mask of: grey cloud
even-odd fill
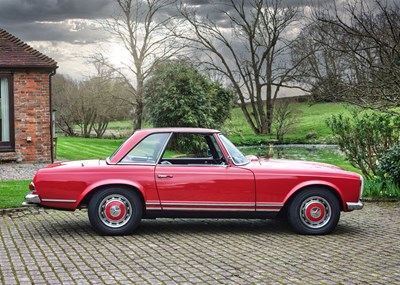
[[[8,23],[8,24],[20,22],[47,21],[61,21],[67,19],[73,18],[92,19],[103,18],[109,15],[113,12],[113,1],[109,0],[27,0],[2,0],[0,3],[0,18],[1,23]]]
[[[56,23],[71,19],[103,19],[114,14],[116,8],[114,0],[0,0],[0,27],[5,29],[11,33],[25,41],[62,41],[74,44],[84,44],[104,41],[108,38],[104,31],[95,29],[93,25],[83,22],[70,20],[70,25]],[[194,7],[196,7],[196,12],[199,16],[208,17],[221,27],[230,27],[230,23],[227,19],[223,12],[228,12],[226,3],[229,0],[182,0],[182,2]],[[282,5],[309,5],[309,3],[319,3],[333,0],[282,0]],[[164,17],[176,16],[178,12],[176,7],[172,6],[165,9],[160,19]],[[245,5],[249,6],[252,1],[246,1]],[[217,6],[211,3],[218,3]]]
[[[105,38],[102,31],[94,29],[93,25],[78,21],[72,22],[72,26],[59,24],[58,22],[70,19],[101,19],[113,14],[113,1],[109,0],[12,0],[1,0],[0,5],[0,27],[6,30],[25,41],[65,41],[71,43],[91,43]]]

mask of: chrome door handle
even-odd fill
[[[173,178],[173,175],[168,175],[158,174],[157,177],[161,179],[166,178]]]

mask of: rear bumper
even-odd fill
[[[355,203],[353,202],[346,202],[348,211],[359,210],[363,208],[363,204],[361,200],[359,200],[359,201]]]
[[[34,207],[41,203],[41,200],[39,196],[40,195],[34,194],[31,192],[30,192],[25,196],[25,200],[22,204],[22,206],[27,207]]]

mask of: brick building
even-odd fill
[[[45,163],[53,161],[52,127],[51,104],[51,78],[58,66],[54,60],[42,54],[6,31],[0,28],[0,162],[4,162],[15,161],[20,162]]]

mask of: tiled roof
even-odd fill
[[[0,28],[0,69],[5,68],[36,68],[57,69],[57,62],[51,58],[45,55],[34,49],[16,37],[4,30]]]

